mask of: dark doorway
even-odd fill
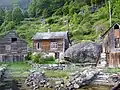
[[[59,59],[59,52],[55,52],[55,59]]]

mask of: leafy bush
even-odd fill
[[[25,58],[25,60],[32,60],[32,53],[30,51]]]
[[[37,53],[39,54],[32,55],[32,59],[34,61],[32,62],[39,63],[43,62],[42,55],[41,53]]]
[[[42,57],[45,56],[41,53],[37,53],[39,54],[32,55],[32,59],[34,63],[45,64],[55,64],[56,63],[54,57],[52,56]]]

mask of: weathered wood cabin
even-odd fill
[[[11,31],[7,33],[7,34],[3,36],[4,37],[0,39],[0,62],[12,62],[19,61],[23,61],[25,57],[27,54],[27,42],[20,38],[16,32],[15,30],[11,30]]]
[[[44,32],[42,33],[36,33],[36,35],[34,35],[32,39],[33,39],[33,52],[44,52],[48,54],[49,55],[51,55],[57,59],[61,59],[61,61],[64,57],[64,52],[67,51],[65,50],[69,48],[69,37],[68,32]]]
[[[103,40],[103,45],[102,43],[103,51],[106,55],[107,66],[108,65],[110,67],[120,67],[120,28],[119,24],[115,23],[117,24],[113,24],[105,33],[101,35],[101,37]]]

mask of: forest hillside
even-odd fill
[[[41,32],[46,31],[49,29],[51,30],[49,31],[68,31],[69,29],[71,40],[74,40],[74,42],[86,41],[90,40],[94,41],[98,38],[100,34],[106,31],[109,27],[109,9],[108,0],[10,0],[12,1],[12,8],[10,8],[5,5],[1,3],[0,14],[0,35],[2,36],[9,31],[13,29],[14,29],[18,32],[20,36],[28,42],[30,46],[32,45],[32,41],[31,39],[33,35],[37,32]],[[111,6],[112,20],[112,24],[118,22],[116,23],[120,23],[120,0],[111,0]],[[27,5],[26,8],[21,7],[21,5],[24,5],[23,3],[21,4],[19,3],[22,2],[22,1],[27,3],[25,5]],[[7,1],[7,0],[3,0],[4,2]]]

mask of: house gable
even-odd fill
[[[107,34],[108,34],[110,30],[119,28],[120,25],[117,23],[116,23],[112,25],[108,30],[103,33],[100,37],[102,40],[106,35]]]
[[[9,44],[15,41],[20,41],[26,44],[27,44],[27,42],[21,38],[19,36],[16,32],[15,30],[11,30],[11,31],[7,33],[1,38],[0,39],[0,44],[4,43]]]

